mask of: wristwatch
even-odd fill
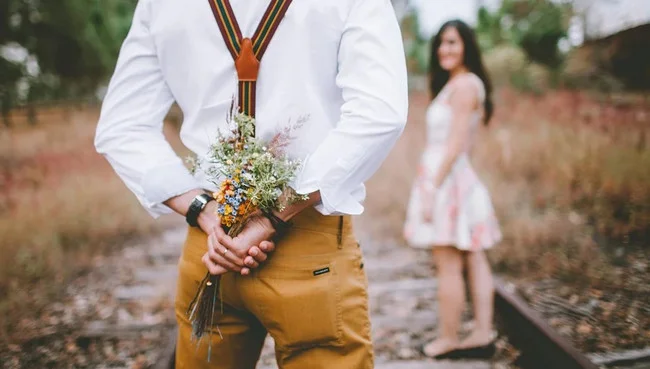
[[[198,227],[198,217],[201,212],[206,206],[209,202],[214,200],[214,198],[208,194],[204,193],[196,196],[191,203],[187,212],[186,216],[186,220],[189,225],[193,227]]]

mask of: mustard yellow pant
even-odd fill
[[[213,328],[211,357],[208,363],[208,337],[199,344],[191,339],[191,327],[186,312],[207,270],[200,260],[207,248],[207,235],[195,228],[189,229],[179,265],[179,276],[175,306],[179,329],[176,353],[176,369],[254,369],[259,358],[264,339],[268,333],[274,338],[277,362],[280,369],[373,369],[373,357],[368,310],[367,279],[363,267],[361,251],[352,231],[350,217],[325,217],[313,210],[306,210],[295,218],[289,234],[278,244],[269,259],[249,276],[228,273],[222,277],[223,315],[219,310],[214,318],[223,336],[223,340]]]

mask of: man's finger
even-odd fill
[[[233,248],[234,247],[234,243],[233,239],[229,236],[222,230],[220,232],[218,231],[213,232],[213,235],[220,244],[225,246],[229,248]],[[219,228],[221,227],[216,227]]]
[[[228,260],[222,255],[217,252],[212,248],[209,248],[207,254],[210,260],[218,265],[220,265],[225,268],[229,270],[238,272],[241,270],[241,266],[232,262]],[[243,260],[240,264],[243,265]]]
[[[209,257],[207,253],[202,257],[202,261],[207,268],[210,274],[215,275],[219,275],[224,274],[227,270],[224,268],[214,263]]]
[[[244,264],[248,267],[254,269],[258,267],[259,267],[260,264],[252,257],[251,256],[247,256],[244,261]]]
[[[259,248],[264,252],[268,254],[269,253],[275,250],[275,244],[271,241],[262,241]]]
[[[219,235],[219,236],[224,235],[225,235],[225,231],[223,229],[220,225],[216,225],[218,226],[214,226],[212,230],[212,233]]]
[[[231,263],[241,267],[243,266],[243,259],[238,257],[237,255],[225,246],[218,241],[218,236],[214,234],[210,235],[208,239],[210,256],[214,259],[216,254],[220,254],[223,258]]]
[[[246,276],[250,274],[250,269],[246,267],[245,267],[243,268],[242,268],[241,272],[240,272],[242,276]]]
[[[250,258],[254,259],[254,261],[261,263],[265,261],[266,261],[267,257],[266,253],[260,250],[260,248],[256,246],[252,246],[249,250],[248,254],[250,255],[244,260]]]

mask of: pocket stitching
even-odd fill
[[[339,276],[338,270],[336,266],[336,262],[333,261],[324,265],[330,267],[332,275],[328,278],[335,278],[334,282],[330,281],[333,285],[334,309],[334,338],[307,343],[297,344],[278,344],[278,348],[283,351],[297,349],[316,347],[326,347],[328,346],[339,347],[343,346],[343,325],[341,299],[341,289],[338,282]],[[279,278],[266,275],[258,278],[261,280],[265,279],[270,280],[306,280],[303,278],[291,278],[287,277],[283,278]],[[258,304],[258,309],[263,312],[268,312],[268,309],[262,303]],[[301,268],[301,271],[307,271],[307,268]]]

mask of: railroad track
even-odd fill
[[[515,364],[524,369],[599,369],[596,365],[585,355],[572,346],[566,339],[562,337],[554,330],[501,280],[497,279],[495,285],[495,310],[499,324],[507,336],[510,343],[521,353]]]
[[[431,276],[430,268],[420,255],[399,247],[392,249],[379,245],[368,248],[365,256],[366,268],[370,281],[371,313],[373,321],[373,331],[377,327],[379,332],[372,332],[378,353],[376,369],[386,369],[489,368],[493,366],[492,362],[449,363],[437,363],[417,355],[410,358],[402,358],[395,354],[399,348],[386,355],[387,336],[394,335],[412,334],[414,330],[419,329],[420,338],[406,342],[404,346],[411,349],[431,338],[422,332],[432,332],[435,325],[433,318],[432,304],[425,306],[423,310],[406,310],[406,316],[386,314],[386,310],[396,311],[398,307],[411,303],[419,305],[434,299],[436,282]],[[618,368],[622,365],[637,364],[645,358],[641,356],[624,356],[617,359],[610,357],[606,359],[588,356],[578,350],[566,339],[562,337],[511,288],[504,281],[496,279],[495,311],[500,335],[506,335],[508,341],[520,353],[514,365],[521,369],[581,369]],[[159,362],[152,368],[157,369],[173,369],[174,334],[171,334],[169,344]],[[263,355],[260,367],[264,369],[276,367],[271,363],[272,350],[267,348],[267,357]],[[404,276],[403,271],[408,269],[410,273]],[[421,313],[429,311],[431,317]],[[412,300],[412,296],[418,296],[418,300]],[[387,305],[391,305],[388,309],[380,309]],[[650,369],[635,366],[634,369]]]
[[[555,331],[501,280],[497,279],[495,286],[495,310],[501,334],[505,334],[512,345],[521,353],[514,364],[523,369],[596,369],[600,368],[585,355],[576,349],[564,338]],[[167,348],[164,356],[154,369],[173,369],[174,349],[173,335],[170,335],[170,343]],[[610,363],[627,365],[637,362],[623,359]]]
[[[595,369],[599,368],[632,369],[650,369],[650,348],[620,352],[614,352],[599,354],[585,354],[576,349],[570,342],[558,333],[537,313],[502,280],[497,279],[496,283],[495,308],[498,323],[511,344],[521,352],[515,364],[523,369],[552,368],[565,369]]]

